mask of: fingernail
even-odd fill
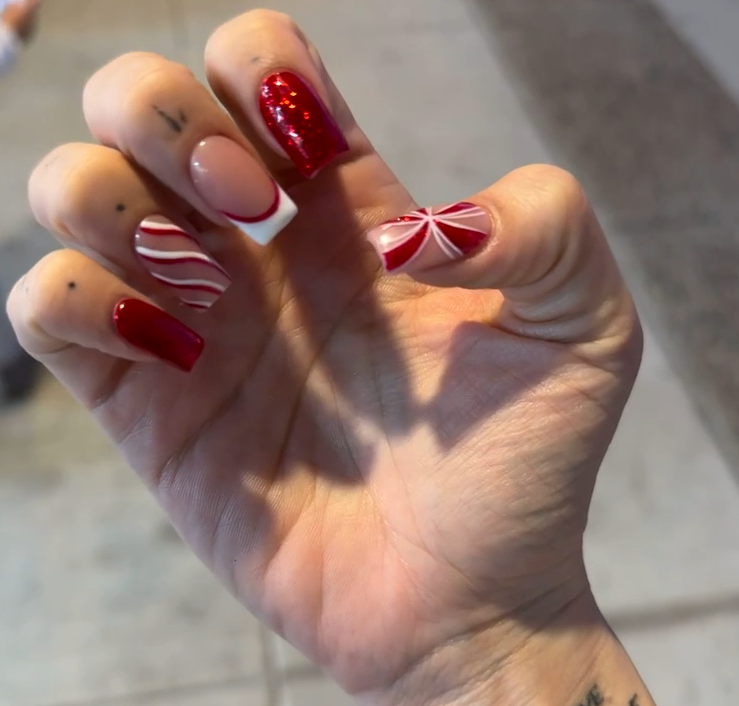
[[[452,205],[430,208],[423,208],[374,228],[367,233],[367,239],[377,252],[387,273],[397,273],[424,270],[467,257],[480,248],[490,235],[492,226],[489,215],[481,208],[469,202],[460,202]]]
[[[260,110],[267,127],[303,176],[311,178],[338,156],[349,149],[348,143],[336,122],[314,90],[300,77],[290,72],[280,72],[270,76],[263,82],[260,93]]]
[[[124,299],[116,305],[113,315],[114,325],[119,335],[129,344],[179,368],[186,372],[190,372],[202,354],[204,347],[204,340],[198,334],[182,323],[162,310],[146,302],[135,299]]]
[[[198,310],[208,310],[230,286],[231,280],[223,268],[212,258],[202,250],[195,238],[169,220],[161,216],[155,215],[144,220],[137,229],[134,246],[139,257],[152,276],[161,283],[171,289],[182,302]]]
[[[299,209],[252,155],[234,141],[222,136],[214,136],[203,140],[196,148],[191,159],[191,173],[194,184],[203,199],[213,208],[221,213],[259,245],[266,245],[293,220]]]

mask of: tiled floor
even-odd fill
[[[739,308],[739,242],[735,236],[739,215],[739,103],[726,87],[737,66],[736,45],[726,42],[726,30],[737,16],[723,0],[709,0],[696,10],[680,15],[688,7],[680,0],[660,0],[668,15],[649,0],[563,0],[548,4],[533,0],[470,0],[495,50],[515,81],[527,112],[561,161],[578,175],[615,226],[609,229],[615,244],[622,244],[632,258],[626,270],[642,279],[655,314],[651,321],[675,367],[690,387],[692,399],[728,457],[739,467],[739,416],[735,402],[739,395],[739,330],[736,313]],[[675,29],[675,25],[700,44],[701,54],[713,56],[710,66]],[[712,68],[719,67],[726,81],[719,80]],[[719,32],[714,25],[723,22],[727,25]]]
[[[151,501],[89,420],[56,384],[47,380],[32,405],[0,415],[0,552],[5,580],[0,583],[0,706],[121,705],[192,706],[330,706],[350,701],[292,650],[264,633],[216,584],[182,546]],[[739,491],[652,336],[648,336],[644,368],[598,485],[587,542],[587,555],[595,590],[661,704],[739,703]],[[432,202],[472,194],[515,166],[550,159],[550,152],[532,128],[506,75],[461,3],[454,0],[375,0],[373,4],[325,0],[285,0],[278,7],[294,13],[322,51],[328,65],[365,129],[421,201]],[[44,31],[16,76],[4,85],[0,116],[0,241],[28,228],[23,181],[32,164],[54,143],[85,137],[78,105],[85,76],[104,60],[130,48],[153,50],[195,64],[210,29],[245,6],[238,1],[58,0],[49,4]],[[636,296],[649,316],[651,306],[635,280]],[[622,253],[625,272],[630,276],[629,253]]]
[[[685,37],[735,96],[739,96],[739,45],[736,41],[736,30],[739,25],[739,4],[734,0],[701,0],[700,4],[687,0],[655,0],[655,4],[660,7],[681,35]]]

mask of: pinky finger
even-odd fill
[[[7,305],[9,317],[21,344],[30,354],[44,364],[78,397],[86,398],[84,387],[101,385],[117,361],[144,362],[160,360],[189,373],[203,352],[204,342],[199,335],[146,299],[99,264],[78,251],[62,250],[52,253],[39,262],[12,290]]]

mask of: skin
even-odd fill
[[[219,29],[207,45],[206,62],[210,83],[230,115],[217,105],[186,69],[155,55],[133,54],[116,59],[92,78],[83,97],[86,118],[98,145],[66,144],[41,161],[30,182],[30,199],[36,218],[70,248],[49,255],[16,284],[8,310],[22,344],[86,405],[157,498],[183,538],[243,604],[367,703],[473,703],[482,682],[502,685],[510,668],[529,675],[556,633],[584,655],[607,654],[607,667],[640,683],[593,604],[582,559],[582,537],[595,478],[638,370],[642,341],[637,314],[583,190],[571,175],[550,166],[532,166],[517,171],[470,199],[490,212],[495,230],[489,242],[469,259],[410,276],[386,276],[362,237],[367,228],[415,208],[412,198],[369,144],[324,70],[317,53],[286,15],[253,10]],[[196,195],[188,176],[188,157],[199,140],[215,133],[228,135],[258,155],[299,205],[300,217],[266,249],[249,243]],[[300,179],[260,122],[256,101],[258,83],[271,72],[288,67],[314,84],[348,138],[352,150],[310,182]],[[134,256],[130,241],[139,221],[153,213],[187,218],[205,232],[200,240],[229,272],[235,283],[211,313],[195,314],[167,299]],[[110,317],[116,302],[127,296],[151,299],[200,332],[207,341],[206,353],[190,376],[166,367],[117,338]],[[550,675],[566,701],[585,697],[593,659],[586,657],[566,676]],[[184,129],[175,133],[151,106],[186,114]],[[499,703],[525,703],[517,691]]]

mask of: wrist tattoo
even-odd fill
[[[601,706],[606,702],[601,692],[598,684],[594,684],[590,689],[586,695],[585,699],[575,706]]]
[[[576,704],[575,706],[603,706],[606,702],[605,698],[598,684],[594,684],[587,693],[584,699]],[[631,697],[628,703],[628,706],[640,706],[637,693]]]

